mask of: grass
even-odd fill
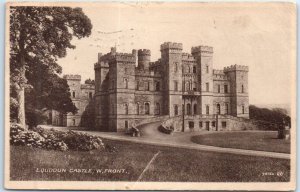
[[[10,176],[11,180],[24,180],[65,181],[63,180],[74,181],[136,181],[152,157],[160,150],[160,153],[144,174],[140,181],[162,181],[217,182],[282,182],[289,181],[290,176],[290,161],[288,160],[238,155],[192,150],[155,146],[125,142],[104,140],[105,143],[116,147],[118,151],[114,153],[97,151],[84,152],[70,151],[63,152],[57,151],[50,151],[33,148],[11,146],[11,165]],[[36,172],[36,168],[54,168],[77,169],[81,168],[94,170],[99,169],[126,169],[125,173],[96,173],[95,171],[91,173],[71,173],[67,171],[66,173],[44,173]],[[283,172],[283,176],[263,176],[263,173],[268,172],[276,173],[279,171]]]
[[[290,140],[277,139],[277,132],[272,132],[262,131],[260,132],[218,132],[211,134],[194,136],[190,139],[195,143],[212,146],[216,146],[220,147],[231,148],[245,149],[263,151],[275,152],[286,153],[290,153]]]

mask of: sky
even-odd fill
[[[183,52],[190,52],[192,46],[206,45],[214,47],[213,64],[215,69],[223,69],[223,67],[236,64],[249,66],[249,104],[265,105],[272,104],[290,104],[296,87],[295,73],[296,51],[296,41],[295,34],[296,30],[295,13],[291,4],[273,3],[237,3],[231,4],[227,3],[183,3],[179,4],[173,3],[100,3],[96,4],[80,4],[84,12],[91,20],[93,27],[92,33],[90,37],[78,40],[74,38],[72,43],[76,45],[76,49],[68,51],[67,56],[59,60],[59,64],[63,67],[63,74],[78,74],[82,76],[82,81],[88,78],[94,79],[94,64],[97,60],[97,54],[100,52],[105,54],[110,51],[110,47],[116,46],[118,52],[129,52],[133,49],[151,49],[151,61],[156,61],[160,56],[160,45],[164,42],[179,42],[183,44]]]

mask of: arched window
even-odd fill
[[[206,114],[209,114],[209,105],[206,105]]]
[[[126,104],[128,103],[124,104],[124,108],[125,114],[128,114],[128,104]]]
[[[218,93],[220,93],[220,87],[222,86],[218,85]]]
[[[196,73],[196,66],[193,66],[193,73]]]
[[[242,114],[245,114],[245,108],[243,104],[242,107]]]
[[[229,105],[230,104],[226,103],[225,108],[226,114],[229,114]]]
[[[241,92],[244,93],[244,86],[242,84],[241,88]]]
[[[136,110],[138,116],[140,114],[139,103],[136,104]]]
[[[194,104],[194,115],[197,115],[197,104]]]
[[[149,103],[145,103],[145,114],[148,115],[150,114],[150,108]]]
[[[187,104],[187,115],[191,115],[191,104]]]
[[[155,114],[158,115],[160,114],[160,105],[161,104],[157,103],[155,105]]]
[[[127,90],[128,86],[128,79],[125,78],[124,81],[125,87]]]
[[[178,115],[178,105],[175,105],[174,108],[174,114],[175,116]]]
[[[221,108],[220,104],[217,104],[217,114],[221,114]]]
[[[74,99],[76,95],[75,96],[75,91],[74,92],[73,90],[72,95]]]

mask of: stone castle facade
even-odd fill
[[[197,130],[205,129],[209,130],[221,128],[226,130],[230,123],[230,119],[235,118],[249,118],[248,74],[248,66],[234,65],[226,67],[222,70],[217,70],[213,68],[213,47],[205,46],[192,47],[191,53],[183,53],[181,43],[175,43],[167,42],[160,45],[161,58],[154,62],[151,62],[151,51],[146,49],[132,50],[132,53],[118,53],[115,48],[111,48],[111,52],[103,55],[99,53],[97,62],[94,66],[95,74],[95,88],[89,88],[89,91],[94,92],[94,129],[101,131],[126,131],[138,121],[161,116],[176,117],[182,117],[184,123],[182,131]],[[75,92],[79,95],[81,95],[75,91],[81,89],[79,78],[68,78],[70,88],[74,87]],[[67,125],[72,124],[73,118],[77,119],[80,114],[67,118]]]
[[[87,81],[83,84],[81,84],[81,75],[64,75],[63,78],[66,79],[69,86],[72,101],[78,110],[76,114],[70,113],[66,114],[62,114],[56,111],[52,110],[50,117],[52,125],[60,126],[75,127],[94,127],[94,97],[95,89],[94,82],[87,82]]]

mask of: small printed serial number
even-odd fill
[[[262,176],[276,176],[280,177],[283,176],[283,172],[282,171],[279,171],[275,172],[262,172]]]

